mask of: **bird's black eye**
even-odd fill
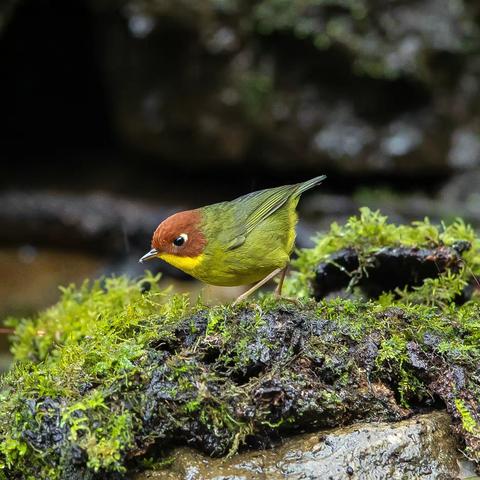
[[[183,245],[185,241],[183,237],[177,237],[173,242],[174,245],[178,247],[182,246]]]
[[[182,234],[174,240],[173,243],[176,247],[181,247],[188,239],[188,235],[186,234]]]

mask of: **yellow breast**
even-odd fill
[[[203,254],[194,257],[180,256],[170,254],[166,253],[163,253],[159,255],[159,259],[160,258],[177,268],[189,274],[194,276],[194,271],[202,262],[204,258]]]

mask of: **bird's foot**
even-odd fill
[[[263,279],[260,281],[247,291],[238,297],[232,304],[232,306],[235,306],[250,295],[255,292],[259,288],[270,280],[275,276],[281,272],[282,270],[280,267],[272,272]]]
[[[284,296],[275,291],[274,294],[274,296],[275,300],[279,301],[283,301],[294,304],[295,306],[299,307],[301,306],[301,302],[297,298],[289,297]]]
[[[250,293],[249,292],[245,292],[245,293],[239,296],[232,302],[232,306],[236,306],[248,297]]]

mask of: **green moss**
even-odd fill
[[[371,382],[382,381],[393,386],[404,408],[413,400],[417,402],[428,396],[428,386],[412,365],[410,345],[421,345],[428,350],[425,340],[427,334],[441,339],[433,351],[446,364],[477,365],[480,358],[480,304],[470,303],[441,315],[437,307],[419,305],[394,309],[376,303],[337,299],[295,309],[280,321],[282,309],[292,307],[274,305],[269,297],[249,310],[236,311],[223,306],[211,311],[188,311],[186,320],[158,316],[149,327],[155,331],[141,347],[141,355],[134,349],[128,363],[123,361],[122,374],[112,358],[104,358],[100,368],[91,358],[88,343],[99,344],[106,335],[91,325],[83,339],[76,338],[76,356],[83,356],[83,375],[74,382],[68,377],[69,367],[62,359],[74,345],[66,337],[64,345],[57,344],[43,363],[22,360],[2,381],[4,396],[0,413],[0,430],[4,439],[1,448],[3,467],[7,472],[47,472],[53,468],[56,473],[47,478],[68,478],[65,467],[72,459],[72,448],[79,449],[85,456],[85,468],[100,475],[125,471],[127,457],[141,445],[149,445],[160,432],[154,427],[158,421],[181,439],[181,429],[204,429],[202,441],[213,436],[223,452],[235,451],[249,435],[266,429],[288,429],[306,419],[323,418],[320,424],[339,421],[343,414],[353,408],[354,401],[346,391],[361,389],[360,357],[352,351],[352,345],[367,345],[367,339],[374,337],[377,351],[366,373]],[[58,448],[54,443],[40,446],[25,437],[25,428],[41,437],[42,428],[51,424],[52,417],[65,437]],[[163,341],[171,348],[185,334],[194,336],[170,354],[159,355],[158,347]],[[115,357],[126,338],[108,337],[111,347],[110,357]],[[281,410],[286,395],[301,399],[294,409]],[[164,299],[155,305],[159,312],[171,311],[172,305]],[[245,414],[253,398],[259,398],[253,417]],[[138,298],[132,303],[124,306],[129,312],[145,301]],[[37,386],[47,374],[51,381],[40,390]],[[320,379],[329,377],[328,383],[312,384],[313,378]],[[150,410],[156,421],[146,419],[145,412]],[[152,301],[156,292],[141,294]],[[362,390],[361,407],[367,412],[364,395]],[[258,367],[262,373],[249,378]],[[298,344],[292,336],[297,334],[302,341]],[[178,303],[178,297],[172,297],[171,303]],[[177,330],[174,338],[171,329],[174,325]],[[304,365],[318,365],[314,370]],[[463,393],[456,391],[458,401]],[[232,381],[243,376],[246,380]],[[42,323],[42,314],[36,321]],[[296,389],[301,388],[303,398]]]
[[[472,434],[479,433],[480,431],[478,423],[475,420],[467,407],[464,401],[460,399],[455,399],[455,405],[457,409],[461,416],[463,428],[468,432]]]
[[[290,293],[305,297],[299,307],[277,301],[272,294],[237,307],[189,305],[187,297],[157,288],[157,279],[149,275],[135,282],[124,277],[110,278],[64,289],[59,303],[34,318],[12,321],[17,327],[12,348],[16,365],[1,379],[0,428],[0,478],[105,479],[125,474],[132,466],[168,458],[168,447],[173,443],[190,443],[215,455],[233,453],[252,437],[259,439],[301,428],[329,427],[357,420],[396,420],[430,404],[432,397],[444,401],[466,442],[467,452],[477,461],[480,440],[478,406],[480,392],[477,371],[480,360],[480,303],[476,297],[460,306],[451,301],[470,275],[479,271],[478,241],[471,229],[460,221],[439,228],[426,221],[406,226],[392,225],[380,213],[364,210],[344,226],[334,224],[327,235],[319,237],[315,248],[301,251],[296,264],[299,270],[289,282]],[[405,245],[418,246],[453,245],[459,241],[468,241],[472,247],[463,252],[464,267],[457,273],[447,272],[415,289],[383,294],[378,300],[336,298],[317,302],[308,299],[312,269],[338,250],[352,245],[366,266],[372,253],[385,246]]]
[[[286,282],[286,293],[306,298],[312,296],[311,285],[317,265],[322,262],[329,262],[333,254],[343,249],[352,248],[358,256],[360,267],[349,273],[351,277],[350,290],[361,280],[368,275],[367,269],[372,263],[374,254],[385,247],[403,247],[433,248],[442,246],[453,247],[461,242],[467,242],[471,247],[462,253],[463,265],[459,273],[453,274],[449,269],[433,279],[426,279],[421,286],[397,291],[398,303],[423,303],[447,306],[464,288],[468,282],[480,275],[480,241],[472,228],[459,219],[449,225],[434,226],[428,219],[414,222],[410,225],[397,225],[388,222],[388,218],[377,211],[372,211],[367,208],[362,208],[359,216],[351,217],[343,227],[333,222],[328,233],[317,236],[315,248],[303,249],[298,252],[298,258],[292,262],[295,271]],[[394,297],[387,295],[380,299],[381,304],[394,304]]]
[[[99,344],[92,344],[89,360],[96,370],[95,374],[101,374],[102,369],[111,371],[112,368],[122,370],[128,366],[130,360],[141,354],[141,349],[136,349],[157,332],[151,328],[159,311],[159,305],[162,305],[161,313],[169,320],[175,320],[185,312],[187,305],[185,296],[170,297],[168,289],[164,291],[158,290],[156,277],[148,276],[135,283],[124,277],[107,278],[93,282],[86,281],[78,290],[74,285],[62,289],[62,296],[60,302],[44,312],[34,321],[28,319],[10,320],[6,323],[16,328],[12,352],[17,360],[30,360],[39,361],[53,359],[58,363],[56,345],[67,343],[78,349],[78,340],[101,331],[108,331],[108,337],[103,341],[96,337]],[[77,365],[78,360],[84,362],[84,357],[72,349],[62,361],[72,366],[72,370],[85,370],[84,363]],[[109,346],[123,336],[122,349],[117,354],[111,366],[105,363],[110,357],[108,350]],[[151,294],[147,296],[142,294],[142,289],[151,289]],[[163,326],[168,329],[168,322]],[[167,297],[169,302],[163,302]]]
[[[38,399],[52,399],[62,397],[64,404],[55,406],[55,412],[61,414],[59,428],[68,430],[68,439],[87,453],[89,467],[95,470],[105,469],[124,470],[119,455],[131,444],[133,423],[130,413],[119,408],[112,413],[111,396],[121,383],[128,383],[137,375],[143,375],[139,366],[148,353],[147,346],[151,340],[160,337],[166,340],[171,335],[176,324],[186,311],[187,303],[184,296],[172,296],[157,287],[158,278],[148,275],[135,283],[123,277],[109,278],[91,283],[87,281],[78,289],[73,286],[63,289],[60,302],[33,319],[11,320],[17,327],[12,350],[17,364],[2,380],[5,409],[0,412],[1,422],[12,422],[6,415],[9,406],[22,404],[25,398]],[[5,457],[5,466],[21,465],[26,453],[26,443],[21,439],[26,419],[34,419],[24,406],[21,412],[17,411],[8,436],[0,448]],[[103,420],[107,412],[116,414],[106,425]],[[47,414],[42,411],[35,414],[35,419]],[[148,295],[141,292],[145,289],[149,289]],[[90,390],[95,384],[102,387]]]

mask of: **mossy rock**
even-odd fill
[[[373,297],[384,305],[392,303],[407,304],[427,304],[445,307],[454,302],[459,303],[466,301],[480,285],[477,277],[480,271],[480,241],[472,228],[459,219],[450,225],[435,226],[428,220],[414,222],[410,225],[396,225],[388,222],[388,218],[377,211],[361,208],[359,216],[351,217],[343,227],[334,222],[328,233],[318,235],[315,247],[298,251],[298,257],[292,262],[296,269],[287,281],[286,289],[289,294],[306,298],[314,297],[320,299],[334,291],[338,294],[360,297]]]
[[[478,242],[472,231],[461,222],[439,229],[426,222],[408,227],[391,226],[381,215],[366,211],[343,227],[334,226],[311,251],[301,251],[297,263],[299,270],[289,282],[289,291],[304,297],[299,307],[265,296],[237,307],[189,305],[186,297],[159,290],[152,275],[135,282],[120,276],[65,289],[60,302],[33,319],[18,320],[13,349],[17,362],[2,380],[0,415],[0,477],[12,479],[69,479],[122,478],[127,473],[166,459],[172,446],[191,445],[215,457],[233,453],[240,448],[270,446],[283,434],[349,424],[356,421],[400,420],[425,409],[445,408],[451,414],[453,429],[463,439],[466,455],[479,462],[480,420],[479,410],[480,306],[477,296],[455,303],[458,294],[478,273]],[[314,301],[309,296],[315,266],[342,248],[354,245],[363,260],[386,245],[425,246],[426,241],[446,246],[462,240],[470,245],[459,253],[463,262],[454,272],[448,269],[417,287],[383,294],[379,299],[358,298],[352,283],[352,298],[334,298]]]
[[[185,480],[191,478],[206,480],[256,480],[260,479],[277,480],[347,480],[361,478],[399,480],[411,479],[420,480],[446,480],[459,479],[480,480],[474,474],[474,466],[463,457],[451,432],[450,417],[447,413],[437,411],[413,416],[406,420],[398,422],[356,423],[348,426],[302,434],[282,439],[281,445],[271,449],[245,451],[228,458],[211,458],[191,448],[181,447],[172,451],[168,465],[159,465],[135,475],[132,480]]]

